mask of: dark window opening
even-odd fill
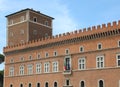
[[[37,87],[40,87],[40,83],[37,83]]]
[[[66,85],[69,86],[70,85],[70,81],[68,80],[66,80]]]
[[[35,22],[37,22],[37,18],[36,17],[32,20]]]
[[[20,84],[20,87],[23,87],[23,84]]]
[[[46,82],[45,85],[45,87],[48,87],[48,82]]]
[[[103,86],[104,84],[102,80],[101,79],[99,82],[99,87],[105,87]]]
[[[13,87],[12,83],[10,86],[11,87]]]
[[[32,87],[31,83],[29,83],[29,87]]]
[[[57,82],[54,82],[54,87],[57,87]]]
[[[85,87],[84,81],[81,81],[81,86],[79,87]]]

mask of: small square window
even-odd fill
[[[46,51],[45,56],[47,59],[49,56],[49,55]]]
[[[102,49],[102,44],[100,42],[97,46],[97,49],[100,50]]]
[[[55,50],[53,55],[56,56],[57,56],[57,52]]]
[[[20,19],[20,21],[24,21],[24,16],[21,16]]]
[[[13,20],[12,19],[9,21],[9,25],[12,25],[13,24]]]
[[[30,54],[29,59],[30,60],[32,60],[32,56]]]
[[[120,39],[118,42],[118,47],[120,47]]]
[[[14,58],[10,59],[10,63],[14,63],[14,59],[12,59]]]
[[[35,16],[33,19],[34,22],[37,22],[37,18]]]
[[[65,52],[66,55],[70,54],[69,53],[69,49],[66,49]]]
[[[45,25],[48,26],[48,21],[45,21]]]
[[[37,56],[37,59],[40,59],[41,57],[39,53]]]
[[[80,46],[80,52],[84,52],[84,47],[82,46]]]
[[[20,57],[20,61],[24,61],[24,57]]]

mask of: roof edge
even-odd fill
[[[27,9],[23,9],[14,13],[12,13],[8,15],[4,16],[6,17],[13,16],[11,15],[17,14],[24,11],[29,10],[37,13],[43,15],[52,19],[55,19],[53,17],[46,15],[42,13],[40,13],[40,11],[33,10],[31,7],[31,9],[29,8],[25,8]]]

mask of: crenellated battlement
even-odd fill
[[[115,22],[99,25],[90,27],[78,30],[72,31],[74,32],[69,32],[61,34],[56,35],[54,36],[50,36],[46,38],[43,38],[34,40],[20,44],[18,44],[11,46],[4,47],[4,51],[5,53],[8,52],[16,50],[18,50],[32,47],[41,46],[47,44],[54,43],[67,40],[70,39],[71,39],[79,37],[88,36],[88,35],[97,34],[102,32],[106,32],[112,30],[120,29],[120,19],[118,22],[114,21]]]

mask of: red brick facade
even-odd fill
[[[34,37],[30,37],[33,38],[27,42],[15,44],[11,46],[6,46],[4,49],[5,57],[5,74],[4,87],[120,87],[120,73],[119,75],[120,69],[120,21],[116,22],[106,24],[108,25],[103,24],[98,26],[94,26],[91,28],[80,30],[75,31],[57,35],[55,36],[50,36],[46,38],[45,37],[38,39],[39,38],[34,39]],[[33,26],[39,27],[34,24],[30,23],[29,28]],[[47,31],[43,31],[41,32],[45,32]],[[26,33],[28,33],[27,30]],[[15,37],[18,38],[20,37]]]

